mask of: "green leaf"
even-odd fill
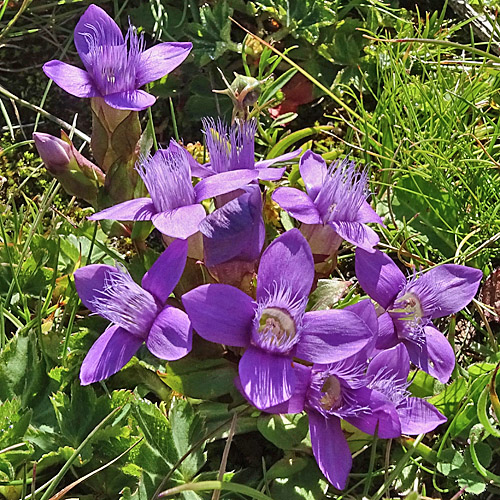
[[[271,497],[275,500],[317,500],[323,497],[328,487],[328,483],[320,471],[313,458],[308,458],[308,464],[301,470],[289,477],[283,478],[277,478],[273,483],[271,487]]]
[[[179,458],[189,451],[194,444],[203,438],[203,429],[200,419],[191,406],[186,400],[176,399],[170,409],[169,416],[172,432],[173,439]],[[180,469],[186,482],[190,481],[204,464],[207,459],[203,452],[204,444],[192,452],[186,460],[180,465]]]
[[[450,448],[443,450],[439,456],[439,460],[437,464],[437,470],[445,476],[450,477],[455,477],[459,476],[462,471],[462,468],[465,462],[465,460],[462,453],[454,449]]]
[[[26,335],[14,335],[1,352],[0,350],[0,400],[5,400],[19,397],[21,402],[21,407],[26,407],[33,406],[38,399],[45,395],[49,379],[45,371],[45,364],[39,350],[37,339],[34,333],[31,332]]]
[[[296,414],[282,415],[261,415],[257,421],[257,428],[265,438],[279,448],[286,450],[292,449],[298,446],[302,440],[306,437],[308,430],[308,419],[306,414]]]
[[[274,463],[269,469],[266,474],[266,479],[269,481],[279,478],[288,478],[297,473],[301,471],[308,465],[309,461],[307,458],[303,457],[292,456],[288,458],[283,458]]]
[[[234,379],[237,375],[237,371],[235,365],[224,359],[218,359],[194,360],[187,357],[178,361],[170,362],[167,366],[166,373],[160,373],[159,376],[167,385],[175,391],[185,396],[202,399],[214,399],[228,393],[234,391]]]
[[[464,397],[467,391],[467,382],[463,377],[459,377],[449,385],[439,394],[429,399],[429,403],[433,404],[438,410],[442,412],[445,416],[450,417],[454,415],[460,403]]]

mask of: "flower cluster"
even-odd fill
[[[432,319],[458,312],[475,296],[482,272],[460,265],[441,265],[407,280],[391,258],[373,247],[379,240],[366,222],[382,222],[366,201],[366,173],[356,173],[354,162],[338,162],[326,170],[320,157],[307,150],[299,161],[307,194],[297,189],[282,187],[273,192],[273,198],[307,227],[309,222],[335,234],[335,238],[357,245],[355,266],[360,285],[373,300],[365,299],[342,309],[306,311],[308,299],[315,282],[315,264],[312,248],[301,230],[294,228],[277,237],[260,255],[266,233],[262,219],[262,197],[255,168],[218,169],[192,187],[190,167],[195,161],[173,141],[167,150],[160,150],[137,167],[152,197],[122,203],[90,217],[95,220],[107,218],[140,220],[149,219],[164,234],[175,238],[159,260],[164,262],[157,282],[170,281],[164,288],[148,289],[148,277],[160,272],[153,267],[146,275],[142,290],[121,270],[104,270],[108,266],[89,266],[78,271],[75,278],[82,299],[88,308],[114,322],[93,347],[84,362],[81,379],[84,384],[103,378],[120,368],[144,340],[152,353],[169,361],[189,352],[191,327],[203,339],[243,350],[238,369],[237,388],[254,407],[270,413],[308,412],[313,453],[323,473],[336,488],[344,489],[351,466],[351,454],[341,426],[342,419],[366,433],[388,438],[431,431],[447,419],[430,404],[408,393],[410,362],[446,383],[454,367],[454,351],[446,339],[432,324]],[[187,252],[187,238],[199,232],[203,233],[204,261],[216,282],[199,285],[181,295],[184,311],[163,305],[183,270],[185,255],[180,259],[180,248]],[[224,149],[227,157],[248,154],[240,147],[241,131],[235,128],[208,141],[211,164],[217,164]],[[258,259],[255,294],[230,278],[241,272],[253,272]],[[233,192],[232,199],[207,215],[200,200]],[[235,166],[253,165],[253,158],[240,157]],[[122,343],[114,359],[111,353],[116,341]],[[322,234],[327,242],[332,242],[328,234]],[[178,258],[168,258],[172,251]]]
[[[298,227],[284,232],[265,247],[266,231],[263,216],[263,190],[258,181],[281,182],[287,165],[270,168],[276,162],[287,162],[303,153],[300,149],[269,160],[255,161],[256,120],[238,121],[232,125],[206,118],[203,131],[209,155],[209,162],[200,165],[177,141],[135,162],[136,146],[127,160],[149,194],[96,211],[90,220],[151,221],[168,245],[138,285],[124,267],[95,264],[80,268],[74,274],[76,288],[85,307],[111,322],[83,360],[79,379],[83,385],[103,380],[123,368],[143,344],[158,358],[172,362],[187,355],[196,341],[193,331],[207,341],[226,345],[239,358],[236,385],[244,397],[259,410],[272,413],[308,413],[312,450],[320,468],[332,485],[343,490],[353,461],[342,428],[342,420],[364,432],[386,438],[430,432],[447,419],[427,401],[411,396],[408,379],[412,364],[446,384],[455,366],[454,350],[431,320],[458,312],[474,298],[482,276],[480,270],[448,263],[407,278],[388,256],[375,248],[380,239],[368,223],[384,224],[368,203],[368,174],[347,158],[327,166],[322,156],[305,150],[298,163],[305,191],[283,185],[272,191],[271,199],[296,219]],[[188,56],[191,43],[162,43],[145,51],[143,38],[130,26],[125,38],[113,20],[101,9],[91,4],[75,28],[75,44],[86,71],[55,60],[44,65],[44,72],[65,90],[77,96],[98,98],[114,109],[138,111],[150,106],[156,99],[138,88],[170,72]],[[120,165],[117,159],[105,173],[82,157],[68,140],[39,134],[34,137],[46,165],[75,195],[92,188],[86,199],[97,201],[97,186],[90,181],[109,187]],[[336,263],[336,256],[343,241],[356,247],[355,270],[360,286],[369,297],[341,309],[307,310],[309,297],[320,275],[329,275]],[[193,252],[208,272],[202,284],[184,270]],[[109,126],[107,143],[112,143],[116,127]],[[123,115],[107,114],[111,120]]]

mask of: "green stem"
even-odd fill
[[[178,486],[162,492],[158,497],[161,498],[174,495],[184,491],[199,491],[224,490],[242,494],[258,500],[272,500],[270,497],[248,486],[235,483],[216,481],[204,481],[197,483],[189,483]]]

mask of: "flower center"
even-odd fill
[[[319,400],[320,407],[327,412],[338,409],[342,404],[342,389],[341,384],[339,380],[335,375],[331,375],[325,380],[321,389],[322,396]]]
[[[297,341],[297,330],[295,322],[290,314],[286,311],[282,309],[274,307],[270,307],[263,310],[259,318],[254,331],[253,338],[254,343],[260,347],[270,352],[285,353],[289,352]]]
[[[394,320],[398,336],[412,341],[420,345],[424,340],[423,328],[426,323],[422,306],[417,294],[410,291],[395,300],[394,307],[389,312],[391,316]]]
[[[96,313],[136,335],[142,337],[147,335],[151,326],[159,311],[158,306],[153,296],[148,292],[135,283],[131,277],[125,269],[116,268],[116,271],[109,271],[106,276],[104,283],[104,288],[98,292],[93,300],[93,305]]]

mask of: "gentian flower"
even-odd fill
[[[292,396],[296,383],[292,360],[296,357],[311,362],[327,363],[342,360],[359,351],[368,344],[374,334],[366,325],[363,318],[351,311],[335,310],[304,312],[314,276],[314,266],[311,251],[307,242],[297,229],[292,229],[276,239],[263,253],[258,270],[256,301],[237,288],[224,284],[203,285],[183,295],[182,300],[194,328],[200,336],[210,341],[238,347],[247,347],[239,364],[239,374],[244,394],[258,408],[262,409],[284,402]],[[369,305],[376,319],[373,305]]]
[[[411,396],[407,389],[410,384],[408,377],[410,369],[410,361],[407,350],[401,343],[394,347],[383,351],[378,354],[370,361],[367,371],[367,376],[370,380],[367,387],[383,394],[394,404],[401,424],[401,430],[402,434],[415,435],[429,432],[448,420],[434,406],[422,399]]]
[[[255,162],[255,138],[257,125],[255,120],[240,122],[230,126],[218,118],[217,122],[210,118],[205,118],[202,123],[207,147],[210,155],[210,162],[204,165],[196,164],[193,168],[193,175],[204,178],[220,173],[240,169],[256,170],[259,179],[263,180],[274,181],[281,179],[286,168],[267,168],[275,163],[287,161],[296,157],[301,153],[300,149],[284,154],[272,159]]]
[[[244,193],[207,216],[200,224],[200,231],[203,236],[203,244],[205,264],[212,275],[220,282],[240,287],[244,278],[251,279],[255,270],[256,263],[260,256],[265,238],[265,228],[262,213],[262,195],[258,185],[252,185],[243,189]]]
[[[313,453],[320,469],[331,484],[340,491],[345,487],[352,464],[352,458],[347,441],[341,427],[341,419],[369,434],[376,434],[381,438],[394,438],[401,435],[401,427],[399,417],[394,404],[381,393],[368,387],[369,380],[366,375],[366,357],[364,352],[341,361],[328,364],[315,364],[309,368],[295,363],[296,387],[292,397],[288,401],[265,410],[271,413],[299,413],[305,410],[309,418],[309,426]]]
[[[141,287],[134,281],[125,269],[106,265],[91,265],[78,269],[74,274],[76,288],[83,303],[90,311],[107,319],[112,323],[92,346],[83,362],[80,373],[81,384],[85,385],[102,380],[117,372],[125,365],[144,342],[150,351],[157,357],[167,360],[176,360],[190,352],[192,343],[192,332],[190,322],[185,312],[166,304],[167,299],[177,284],[183,272],[187,256],[187,241],[178,239],[168,247],[144,276]]]
[[[139,198],[126,201],[90,216],[90,220],[99,220],[106,219],[127,221],[132,220],[151,220],[154,226],[166,236],[185,239],[198,232],[198,225],[206,216],[205,209],[201,203],[203,200],[238,189],[249,183],[257,177],[256,173],[248,170],[238,170],[222,173],[201,181],[193,187],[191,177],[189,154],[173,140],[168,149],[161,149],[138,164],[137,169],[152,198]]]
[[[106,103],[113,108],[139,111],[147,108],[154,104],[156,98],[139,88],[168,74],[184,61],[192,47],[192,43],[165,42],[146,50],[143,35],[138,35],[134,27],[130,26],[124,39],[119,27],[109,15],[101,8],[92,4],[87,9],[75,27],[74,40],[76,48],[86,70],[55,60],[46,63],[43,67],[45,74],[68,93],[81,98],[102,97]]]
[[[281,187],[274,191],[272,199],[295,218],[302,222],[301,230],[308,240],[314,255],[323,255],[325,259],[335,255],[343,239],[369,252],[374,252],[373,248],[379,241],[377,234],[365,223],[374,222],[382,225],[382,221],[366,201],[367,195],[367,172],[357,172],[354,163],[345,158],[342,162],[335,162],[328,169],[322,157],[308,149],[300,159],[299,169],[308,194],[295,188]]]
[[[406,346],[411,362],[443,383],[448,382],[455,365],[455,355],[453,349],[443,334],[433,326],[432,319],[456,313],[466,306],[476,294],[482,275],[480,270],[460,265],[448,264],[438,266],[423,274],[416,275],[408,281],[393,261],[385,254],[379,251],[370,253],[358,248],[356,252],[355,265],[356,275],[363,290],[383,308],[384,312],[379,317],[379,333],[376,349],[386,349],[394,346],[401,342]]]
[[[67,135],[62,131],[62,139],[45,133],[33,133],[34,142],[40,156],[50,174],[57,178],[67,193],[72,196],[76,196],[85,200],[95,205],[98,194],[98,186],[104,184],[105,180],[105,175],[98,167],[88,160],[76,149]]]

